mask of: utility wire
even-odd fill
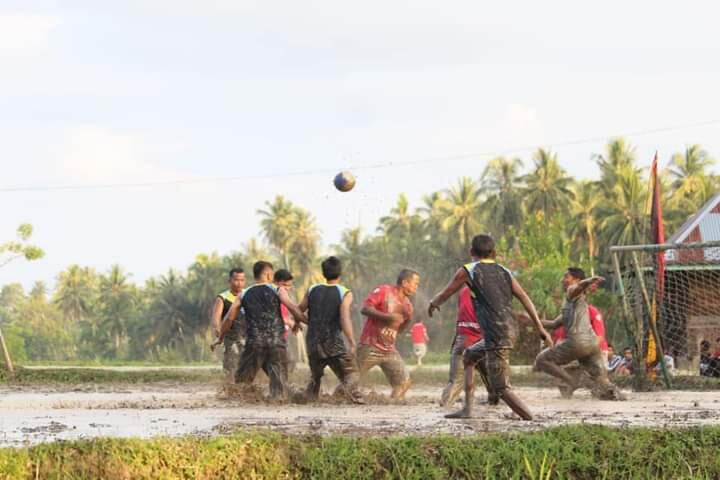
[[[153,186],[174,186],[207,183],[215,183],[256,180],[336,173],[337,169],[325,169],[303,170],[282,173],[242,176],[205,177],[173,180],[163,180],[142,182],[83,184],[0,187],[0,193],[67,191],[98,190],[105,189],[155,187]],[[497,150],[490,152],[482,152],[432,157],[414,160],[395,162],[387,162],[349,167],[349,170],[356,171],[370,170],[418,165],[444,161],[456,161],[474,158],[494,157],[521,153],[537,149],[538,145],[526,146]],[[719,125],[720,119],[677,126],[664,127],[607,136],[600,136],[548,144],[543,146],[547,148],[557,148],[605,141],[609,138],[646,136],[701,127]]]

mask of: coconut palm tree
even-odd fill
[[[597,184],[607,195],[612,192],[620,177],[634,174],[639,175],[642,171],[636,164],[636,148],[627,142],[623,137],[610,140],[606,146],[604,154],[594,154],[592,157],[596,162],[600,170],[600,179]]]
[[[304,290],[309,287],[313,280],[313,271],[316,263],[316,259],[320,237],[320,233],[315,219],[309,211],[299,208],[295,208],[295,221],[291,227],[294,233],[290,245],[290,249],[292,253],[293,264],[297,266],[302,282],[302,286]]]
[[[297,210],[291,201],[286,201],[283,196],[277,195],[273,202],[266,202],[266,209],[256,211],[261,217],[261,225],[264,236],[269,243],[279,251],[281,257],[285,268],[290,268],[290,250],[293,236],[292,227],[297,220]]]
[[[482,192],[487,197],[483,207],[483,211],[491,230],[500,239],[510,227],[518,227],[523,221],[521,184],[519,174],[522,167],[522,162],[519,158],[510,159],[503,157],[497,157],[489,162],[484,171],[481,178]]]
[[[696,144],[686,148],[683,153],[675,153],[672,157],[668,173],[672,182],[671,186],[672,192],[670,199],[671,206],[695,213],[705,202],[711,182],[708,181],[709,170],[715,162],[701,146]]]
[[[648,221],[648,216],[646,211],[647,195],[647,187],[638,174],[626,169],[626,171],[618,176],[617,181],[611,192],[611,197],[609,201],[604,201],[598,209],[598,217],[602,218],[601,225],[603,244],[607,247],[614,245],[628,245],[645,243],[645,232]]]
[[[97,276],[93,270],[87,267],[83,268],[77,265],[71,265],[67,270],[59,274],[54,299],[54,301],[71,324],[76,325],[81,321],[87,319],[92,316],[93,311],[97,298]]]
[[[533,171],[522,178],[525,184],[524,192],[526,209],[529,213],[539,211],[544,214],[545,218],[549,219],[558,213],[567,213],[569,205],[573,197],[571,186],[573,181],[559,164],[556,155],[547,150],[540,148],[533,154],[534,167]]]
[[[127,338],[129,325],[131,324],[136,313],[137,305],[136,289],[128,281],[128,277],[119,265],[113,265],[108,274],[100,278],[100,292],[98,309],[99,313],[99,323],[101,328],[97,330],[94,338],[86,337],[82,339],[96,347],[96,351],[103,348],[104,354],[116,359],[120,354]]]
[[[439,207],[445,218],[442,224],[443,229],[448,232],[452,244],[460,246],[463,251],[469,247],[472,237],[481,231],[482,226],[481,217],[481,209],[482,203],[480,186],[469,177],[462,177],[455,186],[445,191],[445,197]]]
[[[574,237],[576,245],[583,245],[587,247],[588,260],[594,265],[597,254],[597,232],[599,220],[598,215],[598,208],[601,203],[601,195],[596,185],[590,181],[582,181],[575,184],[573,189],[574,195],[570,208],[570,233]],[[591,267],[592,273],[594,276],[594,267]]]

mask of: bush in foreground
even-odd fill
[[[174,439],[163,438],[146,440],[104,439],[46,444],[29,448],[0,450],[0,478],[83,478],[132,479],[181,478],[193,479],[238,478],[303,479],[382,478],[413,479],[558,478],[581,479],[617,478],[645,479],[652,478],[688,478],[707,479],[720,477],[720,427],[669,430],[655,429],[617,429],[595,426],[574,426],[556,428],[538,432],[459,437],[399,437],[377,438],[297,436],[242,432],[227,437],[207,438],[186,437]]]

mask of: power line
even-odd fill
[[[336,173],[337,168],[303,170],[281,173],[244,176],[205,177],[173,180],[163,180],[143,182],[111,183],[85,184],[0,187],[0,193],[68,191],[96,190],[124,188],[137,188],[161,186],[176,186],[206,183],[214,183],[257,180]],[[527,152],[536,149],[539,145],[528,145],[517,147],[492,151],[433,157],[423,159],[394,162],[387,162],[349,167],[350,170],[358,171],[411,166],[444,161],[456,161],[474,158],[494,157]],[[720,119],[677,126],[664,127],[612,135],[600,136],[554,143],[543,145],[547,148],[557,148],[605,141],[609,138],[646,136],[720,124]]]

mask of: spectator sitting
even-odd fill
[[[711,345],[709,340],[703,340],[700,345],[700,365],[699,372],[701,376],[714,377],[720,377],[720,359],[715,357],[710,353]]]
[[[615,371],[616,375],[627,376],[632,375],[634,369],[633,366],[633,352],[630,347],[626,347],[623,351],[623,357],[621,363],[617,367]]]
[[[674,359],[671,355],[665,354],[664,356],[665,364],[667,371],[668,375],[674,375],[675,371],[675,364]],[[658,362],[655,367],[656,372],[661,372],[662,367],[660,362]]]
[[[613,345],[609,343],[608,348],[608,363],[607,368],[610,373],[616,373],[617,369],[623,363],[623,358],[615,352]]]

